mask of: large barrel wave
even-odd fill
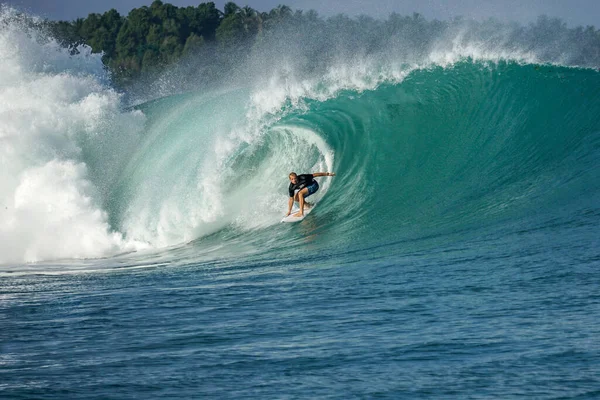
[[[1,53],[11,55],[2,66],[2,98],[19,100],[3,105],[2,164],[7,174],[2,177],[3,223],[0,234],[3,240],[1,263],[80,257],[98,257],[136,249],[186,245],[199,254],[223,246],[228,253],[261,251],[309,242],[313,247],[322,244],[335,251],[454,234],[480,234],[516,224],[524,230],[560,215],[598,215],[600,152],[600,75],[596,70],[504,57],[493,59],[457,54],[452,63],[432,58],[430,63],[402,67],[373,79],[373,71],[354,65],[333,79],[329,76],[310,85],[305,82],[273,81],[272,86],[196,91],[163,97],[124,111],[121,96],[107,85],[98,57],[83,53],[75,57],[52,42],[40,42],[16,28],[2,30]],[[278,223],[286,207],[287,173],[334,170],[339,176],[323,179],[315,211],[301,224],[291,226]],[[14,42],[34,50],[19,55]]]
[[[132,189],[131,197],[118,196],[126,212],[115,221],[123,231],[150,242],[159,238],[163,246],[215,233],[249,233],[241,239],[255,241],[260,248],[275,235],[286,246],[290,240],[303,240],[308,231],[277,225],[286,204],[287,173],[293,171],[336,170],[337,178],[325,178],[317,208],[305,225],[326,241],[353,247],[432,235],[471,231],[528,217],[552,218],[553,213],[572,203],[585,209],[597,203],[600,186],[598,178],[600,127],[600,75],[592,70],[506,62],[490,65],[465,60],[448,68],[436,67],[412,71],[401,83],[384,83],[364,92],[344,90],[327,100],[304,99],[301,105],[285,107],[255,126],[248,126],[244,111],[245,91],[228,92],[215,97],[195,96],[169,98],[142,108],[151,119],[156,114],[156,124],[150,122],[144,141],[145,151],[139,151],[126,173],[124,187]]]

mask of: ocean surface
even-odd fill
[[[0,333],[0,399],[379,398],[410,399],[600,399],[600,74],[599,69],[505,52],[464,46],[430,54],[428,61],[393,63],[389,58],[350,63],[340,57],[324,74],[299,76],[292,69],[247,84],[165,93],[128,105],[128,95],[113,89],[99,58],[83,48],[77,56],[9,19],[6,8],[0,34]],[[287,174],[332,171],[338,176],[321,178],[314,209],[301,224],[280,224],[287,207]]]

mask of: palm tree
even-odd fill
[[[262,19],[260,14],[255,10],[248,6],[246,6],[238,10],[238,14],[241,18],[244,30],[247,34],[254,35],[262,30]]]
[[[285,5],[280,5],[275,8],[271,10],[270,15],[273,18],[281,19],[286,18],[292,16],[292,9],[289,7]]]
[[[227,2],[224,7],[224,16],[226,17],[231,14],[236,14],[240,9],[240,7],[236,4],[233,2]]]

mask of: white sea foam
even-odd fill
[[[4,8],[0,17],[0,145],[0,263],[26,262],[62,258],[80,258],[106,256],[118,251],[136,248],[144,244],[127,241],[109,226],[107,214],[102,208],[103,198],[98,183],[114,179],[115,165],[107,165],[94,173],[99,176],[96,181],[91,179],[89,167],[85,162],[81,143],[98,142],[98,151],[118,155],[120,151],[107,149],[107,142],[116,137],[135,136],[143,126],[144,117],[140,112],[121,113],[120,95],[104,85],[105,77],[99,55],[92,55],[88,48],[82,47],[79,55],[73,55],[38,31],[24,28],[14,21],[14,11]],[[127,140],[121,140],[116,148],[127,148]]]

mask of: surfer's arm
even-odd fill
[[[290,215],[293,205],[294,201],[294,199],[293,197],[289,197],[288,211],[287,212],[286,216]]]
[[[311,174],[315,177],[326,176],[335,176],[335,173],[325,172],[318,172]]]

